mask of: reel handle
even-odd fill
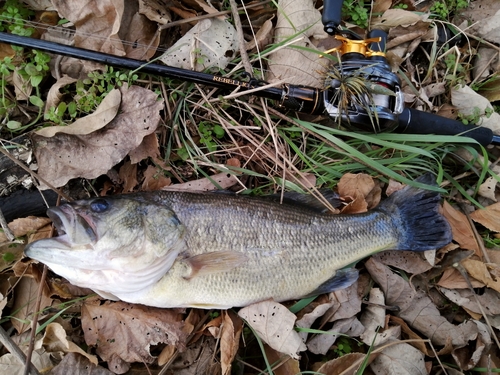
[[[337,33],[339,26],[341,22],[342,10],[343,0],[325,0],[323,6],[322,18],[322,22],[324,26],[324,30],[327,34],[331,35],[335,35]]]

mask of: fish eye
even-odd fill
[[[96,199],[90,204],[90,208],[93,212],[100,213],[104,212],[105,211],[109,208],[109,202],[104,199]]]

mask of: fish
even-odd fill
[[[143,192],[87,199],[49,208],[48,214],[57,230],[58,236],[33,242],[24,250],[27,256],[46,265],[55,273],[75,285],[91,289],[104,298],[164,308],[185,307],[225,309],[244,306],[268,299],[282,302],[326,293],[347,287],[358,279],[355,263],[382,250],[403,250],[422,251],[440,248],[452,242],[451,227],[439,210],[441,197],[435,190],[416,188],[409,185],[391,195],[372,210],[358,214],[332,214],[307,204],[307,200],[286,199],[282,204],[278,200],[244,195],[169,191]],[[433,174],[426,174],[415,180],[426,185],[437,186]]]

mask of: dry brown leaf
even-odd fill
[[[21,361],[18,357],[10,353],[8,353],[0,357],[0,374],[17,375],[25,375],[25,363]],[[32,362],[36,368],[40,371],[42,371],[52,367],[53,365],[49,353],[41,353],[38,351],[33,351],[32,356]]]
[[[205,191],[216,190],[219,188],[211,181],[215,181],[222,189],[226,189],[237,184],[239,180],[235,175],[227,173],[220,173],[207,178],[203,178],[198,180],[190,181],[185,183],[169,185],[161,190],[176,191]]]
[[[431,348],[426,346],[426,341],[413,331],[404,320],[398,317],[392,315],[388,317],[390,318],[390,322],[401,327],[401,331],[406,335],[408,339],[413,340],[410,344],[419,350],[427,356],[433,357],[435,355]]]
[[[38,293],[39,285],[33,278],[27,277],[22,277],[17,284],[14,290],[14,302],[12,308],[13,312],[11,321],[18,333],[23,333],[31,327],[32,314],[34,313],[36,301]],[[47,297],[42,292],[40,310],[41,311],[52,305],[52,299]],[[41,319],[40,314],[37,319]]]
[[[453,289],[466,289],[469,285],[461,273],[455,268],[452,267],[445,270],[442,275],[439,281],[436,285],[446,288]],[[475,279],[471,279],[470,281],[475,288],[480,288],[486,286]]]
[[[500,5],[497,1],[483,0],[473,1],[466,9],[461,12],[461,16],[469,20],[472,25],[472,31],[468,26],[468,32],[474,31],[474,35],[479,36],[493,43],[499,40],[500,36]]]
[[[92,179],[104,174],[113,166],[123,159],[129,152],[137,147],[145,136],[154,132],[160,120],[160,111],[163,107],[163,102],[158,100],[156,94],[149,90],[136,86],[128,88],[124,85],[120,89],[122,93],[122,100],[119,113],[110,123],[103,128],[90,134],[78,136],[58,133],[53,137],[49,138],[33,135],[34,150],[39,166],[39,175],[56,186],[64,186],[71,178],[82,177]]]
[[[87,353],[73,342],[69,341],[65,329],[58,323],[51,323],[47,325],[43,338],[38,341],[35,346],[35,349],[39,349],[43,348],[46,352],[51,353],[63,352],[64,353],[76,353],[86,357],[92,364],[97,365],[98,361],[97,356]]]
[[[250,50],[258,46],[258,51],[262,50],[265,45],[269,44],[272,40],[272,28],[273,30],[272,18],[267,20],[266,20],[255,35],[254,39],[247,43],[245,47],[246,50]]]
[[[221,364],[222,375],[226,375],[231,373],[231,366],[238,351],[240,338],[243,327],[243,321],[232,311],[222,311],[223,321],[220,338]]]
[[[478,190],[478,194],[483,197],[490,199],[495,202],[497,202],[496,191],[497,181],[494,177],[489,177],[481,184]]]
[[[2,313],[8,301],[6,296],[4,296],[1,292],[0,294],[0,318],[2,317]]]
[[[453,236],[453,240],[459,243],[459,244],[462,249],[473,250],[476,255],[481,257],[482,254],[478,244],[475,238],[473,230],[470,226],[466,216],[462,213],[454,208],[445,200],[443,206],[443,214],[449,223],[452,229]]]
[[[416,291],[406,280],[392,272],[388,267],[383,265],[370,257],[365,264],[366,267],[372,277],[382,289],[386,297],[386,304],[392,306],[399,306],[399,311],[396,315],[402,318],[413,328],[421,332],[427,337],[436,345],[445,346],[450,340],[454,347],[463,347],[472,339],[477,332],[477,328],[468,322],[458,325],[454,325],[448,322],[441,314],[430,298],[421,290]]]
[[[272,348],[280,352],[288,355],[296,359],[300,358],[298,353],[307,349],[297,332],[293,329],[296,318],[297,317],[284,306],[276,302],[267,300],[247,306],[240,310],[237,314],[243,319],[256,331],[260,338]]]
[[[280,0],[278,3],[278,16],[274,34],[276,42],[280,42],[302,31],[296,39],[301,39],[293,43],[294,46],[309,48],[314,48],[315,40],[327,38],[329,36],[324,31],[321,22],[321,14],[314,6],[312,0]],[[267,78],[270,82],[284,79],[289,83],[309,86],[321,88],[324,86],[324,78],[327,63],[316,53],[290,47],[286,47],[277,50],[270,55],[269,69],[271,73]]]
[[[428,262],[429,261],[423,258],[421,253],[410,251],[391,250],[389,251],[384,251],[380,253],[373,255],[378,261],[385,265],[392,266],[405,271],[412,274],[420,274],[429,270],[434,266]]]
[[[366,355],[362,353],[349,353],[342,356],[343,357],[336,358],[325,363],[317,370],[317,373],[327,375],[352,375],[357,374],[357,371],[363,362]]]
[[[358,337],[363,333],[364,327],[356,317],[351,317],[351,318],[336,320],[333,325],[333,327],[322,334],[317,335],[307,342],[307,349],[314,354],[326,354],[331,348],[337,339],[339,337],[345,335],[352,337]]]
[[[410,25],[415,23],[424,19],[425,15],[420,15],[414,12],[409,11],[401,9],[388,9],[383,13],[381,17],[374,19],[371,26],[372,29],[380,29],[385,31],[389,31],[392,28],[399,26]]]
[[[58,133],[62,133],[76,135],[86,135],[101,129],[114,119],[121,104],[121,94],[118,89],[114,89],[109,92],[93,113],[78,119],[68,126],[56,126],[46,127],[36,131],[35,134],[45,137],[52,137]]]
[[[425,366],[424,355],[421,351],[406,343],[399,343],[401,344],[390,345],[383,349],[381,353],[374,359],[370,366],[374,373],[382,373],[394,375],[427,375],[428,373]]]
[[[76,375],[113,375],[113,372],[100,366],[97,366],[92,363],[85,357],[81,355],[74,353],[70,353],[65,355],[61,362],[55,367],[50,371],[50,375],[65,375],[69,374]]]
[[[63,96],[59,90],[63,87],[73,83],[77,81],[77,79],[68,76],[68,75],[64,75],[58,79],[50,88],[48,93],[45,108],[45,114],[47,114],[51,108],[57,107],[61,101]]]
[[[239,48],[237,33],[233,26],[227,20],[212,19],[204,19],[199,22],[171,47],[164,53],[160,59],[164,64],[174,67],[199,71],[203,71],[211,67],[217,67],[223,70],[229,62],[236,56],[236,52]]]
[[[48,218],[29,216],[29,217],[16,219],[7,225],[15,237],[19,237],[27,235],[31,232],[35,232],[46,225],[51,223],[51,220]],[[0,233],[0,242],[6,242],[7,239],[4,233]]]
[[[495,232],[500,232],[500,203],[495,203],[483,209],[478,209],[470,214],[471,219],[489,229]],[[495,184],[496,186],[496,179]]]
[[[364,174],[355,174],[347,173],[343,175],[338,184],[338,191],[341,197],[351,197],[355,200],[342,210],[343,213],[357,213],[366,212],[367,210],[377,206],[381,198],[381,190],[379,185],[375,183],[375,182],[371,176]]]
[[[274,375],[281,375],[300,374],[301,371],[300,368],[299,360],[289,357],[291,356],[284,355],[278,352],[267,345],[264,345],[265,354],[267,357],[269,362],[273,364],[273,371]],[[278,364],[280,365],[274,366],[274,364]]]
[[[477,280],[483,283],[488,287],[500,292],[500,280],[494,280],[489,272],[488,267],[484,262],[477,260],[470,259],[466,259],[461,262],[463,267],[467,270],[468,274]],[[491,265],[493,267],[497,265]]]
[[[472,89],[471,87],[465,85],[463,86],[456,86],[451,91],[451,96],[452,104],[457,108],[459,112],[465,115],[472,115],[477,116],[477,110],[480,110],[479,120],[475,124],[486,127],[490,129],[495,133],[500,133],[500,114],[495,112],[491,103],[485,98]],[[486,111],[492,111],[487,116]]]
[[[133,191],[135,187],[138,183],[137,176],[137,164],[132,164],[128,159],[120,168],[118,174],[123,185],[123,192],[125,193]]]
[[[386,314],[384,304],[385,306],[385,299],[382,291],[378,288],[372,288],[370,291],[368,300],[369,304],[364,310],[360,318],[360,322],[365,328],[364,332],[360,335],[360,339],[367,345],[373,345],[377,346],[380,345],[380,341],[375,342],[374,339],[379,337],[377,336],[379,329],[383,329],[385,325],[385,316]]]
[[[138,163],[150,156],[153,160],[157,161],[160,156],[159,144],[156,134],[152,133],[144,137],[140,145],[133,150],[129,151],[129,156],[132,164]]]
[[[68,19],[75,25],[76,31],[74,40],[75,46],[95,51],[141,59],[146,59],[152,56],[159,41],[159,37],[156,33],[156,24],[138,13],[139,7],[138,2],[126,2],[127,7],[124,0],[103,0],[98,2],[90,0],[71,2],[60,0],[53,0],[54,5],[62,17]],[[150,50],[146,47],[150,45],[154,46]],[[128,42],[125,46],[122,40]],[[89,35],[94,36],[89,39]]]
[[[142,14],[152,21],[156,22],[161,25],[169,23],[172,19],[171,14],[167,11],[168,7],[166,7],[164,1],[160,0],[139,0],[139,13]]]
[[[331,300],[327,302],[319,304],[309,313],[304,314],[301,318],[296,321],[296,326],[302,328],[310,328],[316,320],[318,318],[324,316],[325,313],[336,304],[337,308],[341,305],[335,300]],[[303,331],[298,331],[299,335],[305,343],[308,333]]]
[[[356,282],[346,288],[332,292],[330,294],[330,298],[336,302],[332,308],[325,313],[325,318],[330,322],[341,319],[351,318],[361,311],[361,299],[358,293],[358,283]]]
[[[479,295],[469,289],[470,288],[462,289],[455,288],[453,289],[440,287],[439,290],[451,301],[459,306],[463,307],[470,315],[474,314],[474,318],[477,319],[483,315],[477,303],[478,300],[485,312],[489,316],[493,316],[500,315],[500,294],[495,290],[487,288],[483,294]]]
[[[166,187],[171,185],[171,179],[165,176],[162,170],[152,165],[148,165],[147,169],[143,173],[144,177],[141,188],[142,191],[153,191],[160,190]]]
[[[91,302],[87,301],[82,305],[82,328],[84,332],[85,340],[88,345],[97,346],[97,353],[101,358],[109,363],[109,368],[116,372],[117,368],[126,368],[126,364],[136,362],[152,363],[155,358],[149,353],[150,345],[156,345],[160,343],[175,344],[181,352],[185,349],[187,334],[181,330],[183,326],[182,315],[175,309],[162,309],[120,302],[113,302],[107,301],[102,304],[98,301]]]

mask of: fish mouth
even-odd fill
[[[70,204],[64,204],[57,207],[49,208],[47,214],[56,228],[59,235],[57,239],[65,243],[69,247],[93,244],[98,240],[97,230],[94,222],[89,216],[79,212]]]

